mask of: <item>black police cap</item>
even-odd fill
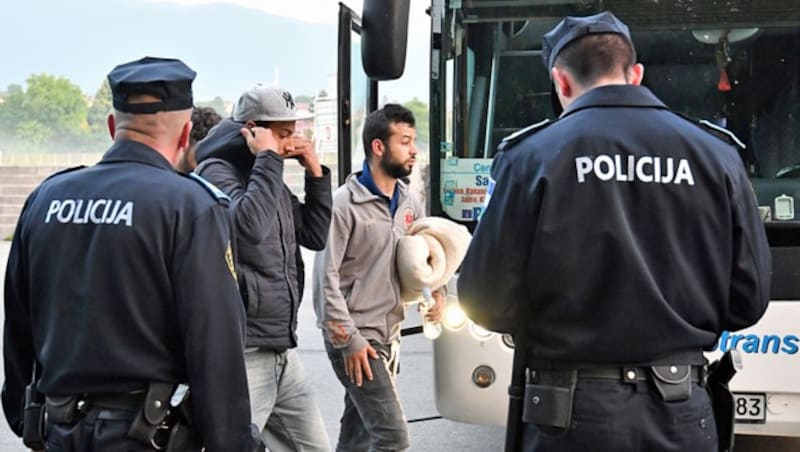
[[[568,44],[579,38],[589,34],[614,33],[622,35],[633,46],[628,27],[609,11],[590,16],[582,17],[567,16],[550,31],[543,36],[542,47],[542,53],[543,61],[549,71],[553,68],[557,56]]]
[[[185,110],[193,107],[193,102],[191,85],[196,75],[194,71],[178,59],[172,59],[149,57],[116,66],[107,76],[112,93],[114,108],[119,111],[137,114],[149,114],[164,111]],[[139,95],[150,95],[162,99],[158,102],[136,103],[129,103],[129,97]]]

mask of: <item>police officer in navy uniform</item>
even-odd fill
[[[26,388],[34,379],[39,392],[47,397],[46,450],[58,451],[200,450],[242,452],[261,448],[257,430],[251,423],[243,352],[244,310],[236,284],[226,197],[201,180],[179,174],[173,168],[188,145],[191,130],[192,82],[196,73],[179,60],[150,57],[117,66],[108,74],[114,109],[107,122],[114,143],[97,165],[63,171],[45,180],[28,198],[13,238],[5,280],[5,312],[3,409],[10,426],[17,436],[38,426],[22,424]],[[175,387],[180,382],[189,386],[188,393]]]
[[[492,167],[494,183],[493,194],[476,230],[458,281],[458,292],[463,308],[476,323],[495,331],[527,335],[528,382],[523,409],[525,451],[717,451],[717,436],[708,393],[704,390],[703,351],[711,348],[723,330],[737,330],[756,323],[767,307],[771,266],[768,243],[752,189],[735,146],[671,111],[641,83],[644,69],[637,61],[627,26],[607,11],[590,17],[567,17],[543,37],[543,56],[564,112],[556,121],[527,129],[505,140]]]

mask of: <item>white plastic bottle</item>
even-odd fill
[[[433,299],[431,289],[425,286],[422,291],[423,299],[420,304],[421,309],[420,310],[422,316],[423,334],[426,338],[433,340],[437,339],[442,334],[442,327],[441,322],[434,322],[426,319],[426,315],[429,309],[435,306],[436,301]]]

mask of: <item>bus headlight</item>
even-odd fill
[[[493,333],[490,331],[485,329],[474,323],[470,322],[470,330],[475,338],[482,341],[488,339]]]
[[[474,384],[481,388],[486,388],[492,384],[495,380],[495,373],[491,367],[484,365],[482,365],[475,368],[472,375],[472,380]]]
[[[514,340],[512,335],[510,334],[503,334],[502,337],[502,342],[508,347],[512,349],[514,348]]]
[[[445,309],[443,321],[444,325],[449,329],[454,331],[464,326],[467,320],[466,315],[457,303],[449,303]]]

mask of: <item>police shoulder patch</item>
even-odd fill
[[[502,139],[500,146],[500,150],[507,150],[523,139],[551,125],[555,122],[548,119],[542,121],[518,130]]]
[[[199,175],[193,172],[184,175],[193,180],[201,185],[207,191],[219,201],[227,203],[230,202],[230,197],[210,182]]]
[[[225,260],[228,268],[234,280],[238,283],[238,278],[236,273],[233,253],[230,241],[229,241],[226,249],[225,256]]]

